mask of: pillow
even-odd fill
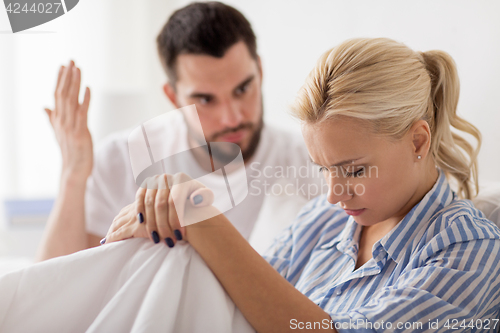
[[[500,183],[492,183],[486,187],[480,189],[478,196],[472,200],[475,206],[485,214],[487,218],[493,222],[500,228]]]

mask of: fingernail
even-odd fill
[[[102,245],[106,242],[106,238],[103,238],[100,242],[101,246]]]
[[[166,244],[171,248],[175,245],[173,241],[170,237],[167,237],[165,240]]]
[[[160,240],[159,237],[158,233],[155,231],[154,231],[150,234],[152,234],[152,236],[154,243],[159,243]]]
[[[195,205],[201,203],[203,199],[202,195],[199,194],[197,195],[193,198],[193,201]]]
[[[138,216],[137,216],[139,223],[143,223],[144,222],[144,218],[142,213],[138,213]]]
[[[174,234],[177,240],[182,240],[182,234],[179,230],[175,229],[177,230],[174,230]]]

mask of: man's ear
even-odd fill
[[[260,56],[258,56],[257,61],[258,68],[260,77],[260,81],[262,82],[263,76],[262,65]]]
[[[431,141],[431,135],[430,128],[428,124],[425,120],[419,120],[413,124],[410,130],[411,134],[414,152],[416,156],[420,155],[424,159],[427,155],[430,149]]]
[[[177,98],[175,90],[171,83],[168,82],[163,85],[163,90],[165,94],[171,102],[177,109],[178,107],[177,102]]]

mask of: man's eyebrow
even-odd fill
[[[352,163],[363,158],[364,157],[360,157],[358,158],[348,159],[332,165],[330,167],[342,166],[343,165],[347,164]],[[320,165],[313,161],[311,157],[309,156],[310,161],[315,165],[320,166]]]
[[[235,91],[245,86],[251,82],[253,79],[254,81],[255,76],[256,75],[252,74],[248,77],[234,88],[234,92]]]
[[[214,95],[209,93],[197,92],[193,92],[187,97],[190,98],[201,98],[210,99],[214,98]],[[235,91],[243,87],[252,81],[255,77],[255,75],[251,74],[250,76],[245,79],[245,80],[238,84],[234,90]]]
[[[214,95],[212,94],[206,93],[194,92],[187,97],[190,98],[203,98],[210,99],[214,97]]]

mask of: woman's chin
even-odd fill
[[[355,222],[360,225],[365,226],[371,226],[381,222],[381,220],[369,216],[368,212],[364,212],[364,213],[358,216],[352,216]]]

